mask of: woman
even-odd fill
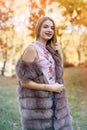
[[[44,16],[39,19],[36,26],[36,33],[35,31],[36,37],[36,41],[27,47],[24,52],[20,59],[17,63],[16,68],[16,73],[19,84],[17,91],[19,96],[20,111],[22,122],[23,130],[72,130],[72,123],[70,114],[69,109],[67,104],[66,91],[64,86],[64,82],[62,77],[63,73],[62,60],[59,46],[57,43],[56,33],[55,28],[55,24],[53,20],[51,18]]]

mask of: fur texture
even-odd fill
[[[27,98],[19,99],[21,107],[25,108],[26,109],[33,109],[31,110],[38,109],[48,109],[52,107],[52,103],[50,99],[51,98],[43,98],[43,101],[42,98],[36,98],[38,97],[34,98]],[[43,102],[44,102],[44,103],[43,104]]]
[[[36,63],[37,62],[24,62],[24,61],[20,59],[17,64],[16,67],[17,78],[20,80],[24,81],[25,82],[32,80],[33,80],[39,83],[39,82],[44,83],[42,82],[47,82],[47,81],[43,74],[38,67]]]
[[[20,81],[23,81],[28,82],[31,80],[32,80],[38,83],[48,83],[45,77],[36,63],[37,62],[30,62],[32,63],[26,62],[25,62],[20,59],[17,64],[16,67],[16,72],[17,78],[19,82],[19,86],[17,87],[17,91],[19,98],[20,110],[21,118],[22,122],[23,130],[53,130],[52,125],[52,120],[53,112],[52,107],[53,103],[51,99],[50,98],[53,94],[52,92],[35,90],[29,89],[22,86],[20,86]],[[66,96],[66,89],[65,89],[60,93],[54,93],[55,97],[55,101],[54,99],[55,105],[55,114],[53,126],[54,126],[55,130],[72,130],[72,122],[70,112],[67,103],[68,102]],[[56,67],[55,66],[56,72],[56,82],[60,83],[64,83],[64,81],[62,77],[63,75],[63,70],[61,62],[61,60],[56,54],[51,47],[47,46],[48,51],[51,53],[54,59]]]

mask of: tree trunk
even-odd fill
[[[7,48],[6,48],[4,53],[4,57],[3,55],[4,59],[3,66],[1,71],[1,75],[4,76],[6,66],[7,60]]]
[[[78,50],[77,49],[78,57],[78,61],[79,61],[78,65],[80,65],[81,57],[80,51]]]
[[[5,60],[1,71],[1,75],[4,76],[5,69],[6,63],[8,61]]]

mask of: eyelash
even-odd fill
[[[44,28],[48,28],[48,26],[44,26]],[[54,30],[54,28],[50,28],[53,30]]]

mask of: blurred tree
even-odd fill
[[[81,0],[56,0],[63,5],[66,9],[64,12],[64,15],[67,15],[72,23],[78,24],[79,25],[84,24],[82,25],[87,26],[87,1]]]
[[[12,4],[13,2],[11,0],[9,1],[4,1],[0,0],[0,21],[1,25],[0,23],[0,28],[3,29],[5,25],[6,22],[10,20],[10,17],[11,19],[13,15],[13,11]]]
[[[82,57],[83,56],[82,60],[83,58],[83,62],[85,60],[87,60],[87,31],[85,32],[81,35],[81,42],[80,40],[81,44],[80,42],[80,47],[83,53]]]
[[[69,34],[68,33],[62,41],[63,35],[63,31],[68,25],[70,23],[74,25],[76,24],[80,26],[80,25],[84,24],[83,25],[87,26],[87,2],[85,2],[82,0],[77,0],[79,1],[73,0],[29,0],[23,1],[25,0],[4,0],[0,0],[0,49],[1,55],[0,53],[0,58],[3,63],[2,72],[1,72],[4,76],[5,69],[11,69],[12,65],[16,63],[17,60],[20,56],[23,46],[28,44],[31,43],[32,39],[31,41],[32,37],[34,40],[34,33],[35,25],[37,22],[38,18],[44,15],[49,15],[47,16],[53,17],[56,22],[57,28],[57,35],[59,39],[58,39],[62,46],[65,60],[72,62],[76,62],[77,58],[76,60],[75,57],[76,53],[74,53],[75,51],[78,53],[78,57],[77,55],[76,58],[79,57],[79,63],[82,59],[86,60],[87,58],[87,42],[86,44],[87,38],[87,33],[80,35],[81,36],[80,40],[82,41],[77,40],[76,42],[77,36],[77,34],[74,35],[74,32]],[[7,67],[8,61],[10,66],[11,67]]]
[[[13,25],[11,24],[10,26],[10,22],[12,18],[13,14],[13,10],[11,4],[12,6],[12,2],[10,1],[2,1],[0,0],[0,24],[1,22],[0,27],[1,32],[4,32],[2,33],[1,33],[0,37],[2,37],[3,41],[1,45],[2,58],[3,60],[2,59],[3,63],[2,70],[1,71],[1,75],[4,75],[5,70],[7,61],[8,59],[8,51],[12,49],[12,45],[9,45],[8,40],[9,36],[8,38],[9,30],[13,29]],[[4,39],[3,37],[4,35]]]
[[[39,18],[40,17],[45,15],[45,12],[46,6],[52,4],[53,1],[54,3],[54,0],[42,0],[38,1],[34,0],[30,0],[32,1],[29,1],[29,8],[30,14],[29,21],[29,25],[28,29],[31,31],[30,36],[34,37],[34,33],[35,25],[37,22],[37,21]]]

